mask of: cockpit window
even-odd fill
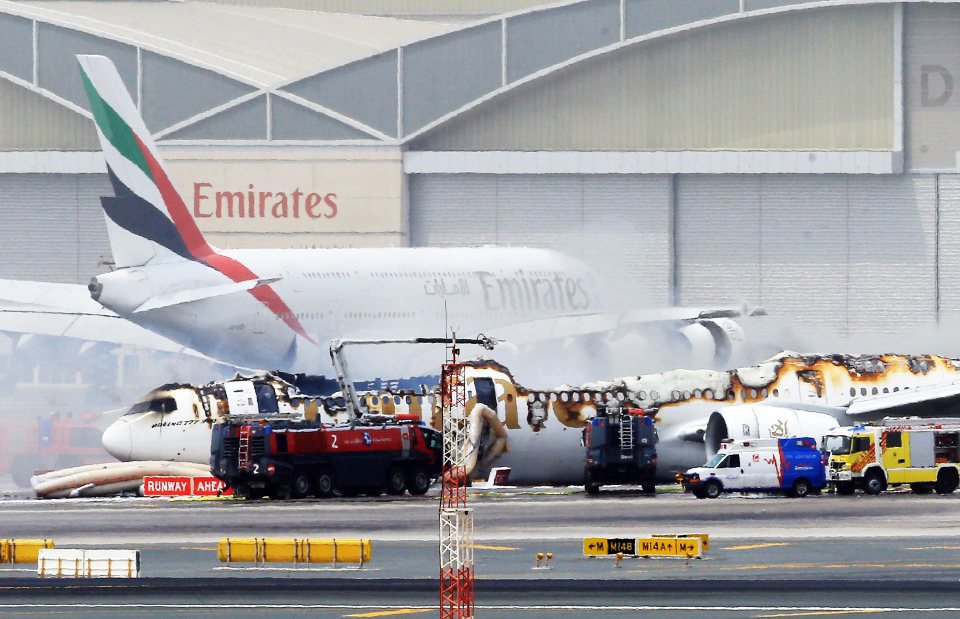
[[[177,407],[175,399],[171,397],[159,398],[139,402],[133,405],[124,415],[136,414],[150,412],[154,412],[163,414],[175,411]]]
[[[260,383],[255,385],[259,411],[262,414],[270,414],[277,413],[279,409],[275,390],[272,385],[265,383]]]

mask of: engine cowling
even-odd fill
[[[774,438],[786,438],[800,436],[810,436],[819,442],[824,434],[840,425],[837,419],[829,414],[770,405],[756,404],[724,407],[712,413],[707,424],[704,438],[707,457],[712,457],[720,448],[721,442],[726,439]]]
[[[735,320],[728,318],[713,318],[700,320],[685,326],[678,332],[689,351],[692,361],[701,365],[709,365],[715,367],[725,367],[731,359],[742,349],[745,338],[744,330]]]

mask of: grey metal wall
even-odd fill
[[[13,151],[48,150],[99,150],[94,123],[79,114],[27,89],[0,78],[0,150]]]
[[[411,245],[416,246],[445,246],[490,244],[552,248],[579,257],[604,273],[613,285],[621,285],[624,303],[668,305],[670,286],[670,180],[668,176],[548,175],[415,175],[410,177]]]
[[[82,174],[0,174],[0,228],[2,239],[0,246],[0,278],[22,279],[63,283],[87,283],[90,277],[105,270],[103,266],[98,266],[102,258],[111,258],[102,211],[99,204],[99,196],[111,194],[106,175]]]
[[[623,300],[645,306],[671,303],[671,243],[676,241],[676,301],[678,305],[714,307],[756,303],[795,326],[798,334],[886,337],[937,320],[937,178],[932,175],[677,175],[675,232],[671,232],[671,176],[599,175],[412,175],[410,185],[411,237],[413,246],[493,243],[556,248],[580,257],[605,273],[625,294]],[[940,176],[940,303],[943,319],[960,318],[960,176]]]
[[[677,150],[730,149],[889,150],[893,148],[893,71],[894,6],[886,5],[829,8],[757,18],[642,43],[577,65],[503,95],[449,121],[414,141],[413,150]]]
[[[681,304],[759,303],[772,313],[795,320],[799,331],[824,329],[845,337],[862,333],[891,334],[936,318],[936,181],[932,175],[877,176],[803,175],[746,175],[742,176],[685,176],[678,180],[678,297]]]
[[[905,41],[904,70],[905,165],[912,170],[955,170],[957,166],[957,153],[960,149],[960,82],[960,6],[953,4],[912,4],[905,7],[904,24]]]

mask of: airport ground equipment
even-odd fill
[[[41,549],[36,560],[38,577],[118,578],[137,578],[141,576],[140,554],[138,550],[55,549]]]
[[[408,491],[412,494],[424,494],[441,469],[442,447],[440,433],[422,423],[400,418],[384,418],[378,419],[364,418],[348,425],[330,426],[315,422],[284,419],[256,418],[225,421],[214,425],[211,443],[211,469],[214,475],[226,483],[238,497],[300,498],[308,496],[329,497],[338,491],[345,496],[386,493],[398,495]]]
[[[285,539],[265,538],[224,538],[218,542],[218,560],[229,565],[233,563],[254,563],[258,565],[275,562],[301,564],[333,564],[334,568],[344,564],[361,568],[372,560],[372,542],[368,539],[335,539],[289,538]]]
[[[37,419],[36,424],[4,425],[4,438],[0,440],[0,474],[7,472],[18,487],[29,488],[31,476],[38,470],[48,470],[94,463],[103,459],[104,454],[101,444],[102,430],[87,416],[74,417],[57,413],[50,413]]]
[[[960,476],[960,419],[886,418],[879,423],[841,428],[830,432],[823,440],[823,452],[828,461],[829,478],[839,494],[849,495],[859,489],[868,494],[878,494],[891,485],[908,484],[915,494],[925,494],[935,491],[940,494],[948,494],[957,490]]]
[[[467,499],[468,469],[466,463],[474,446],[468,442],[468,419],[466,385],[466,366],[457,361],[459,350],[454,332],[452,342],[448,347],[448,361],[442,366],[441,381],[441,408],[443,451],[443,470],[439,518],[440,619],[465,619],[474,617],[474,592],[473,521]]]
[[[0,564],[36,563],[41,549],[51,549],[55,547],[53,539],[0,539]]]
[[[654,494],[657,456],[656,451],[657,434],[652,417],[645,416],[643,409],[623,408],[613,404],[598,407],[597,414],[584,429],[584,442],[586,449],[586,461],[584,475],[584,484],[587,494],[596,495],[603,484],[640,484],[645,493]]]
[[[698,498],[718,498],[722,492],[747,491],[779,491],[795,497],[803,497],[812,492],[819,492],[826,484],[826,474],[821,454],[814,439],[809,437],[739,440],[723,443],[720,450],[704,466],[691,469],[676,476],[686,491],[690,491]]]

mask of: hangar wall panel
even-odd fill
[[[38,23],[38,73],[39,85],[85,109],[89,109],[89,103],[81,80],[77,54],[94,54],[107,56],[113,61],[124,83],[130,92],[135,93],[137,82],[137,51],[132,46],[81,32],[44,23]]]
[[[905,7],[904,23],[905,43],[904,59],[905,131],[905,166],[913,170],[954,170],[958,167],[956,154],[960,146],[960,78],[960,8],[957,4],[910,4]]]
[[[935,319],[936,208],[933,177],[912,175],[887,177],[863,176],[752,175],[748,176],[683,176],[678,183],[677,240],[679,301],[682,305],[758,303],[776,315],[796,317],[798,331],[814,330],[842,336],[857,336],[865,332],[894,335],[906,326]]]
[[[29,82],[33,82],[33,21],[16,15],[0,14],[0,69]]]
[[[620,4],[618,0],[595,0],[594,2],[577,4],[526,14],[507,21],[507,81],[513,81],[596,48],[610,45],[619,40]]]
[[[939,262],[940,318],[944,325],[960,325],[960,175],[939,175]]]
[[[0,228],[3,238],[0,248],[0,277],[66,283],[86,284],[92,276],[104,270],[99,264],[101,258],[111,259],[99,196],[108,194],[110,187],[106,175],[92,174],[73,175],[61,174],[0,174]]]
[[[582,259],[607,275],[612,285],[619,285],[624,295],[617,300],[645,305],[668,305],[670,293],[670,182],[667,176],[499,175],[411,175],[410,180],[411,246],[447,246],[492,244],[539,247],[559,250]]]
[[[415,140],[413,150],[698,150],[721,149],[826,150],[889,150],[893,148],[893,7],[886,5],[829,8],[755,18],[639,44],[576,65],[496,98]]]
[[[46,98],[25,88],[0,78],[0,150],[6,151],[61,150],[100,150],[93,121]]]

